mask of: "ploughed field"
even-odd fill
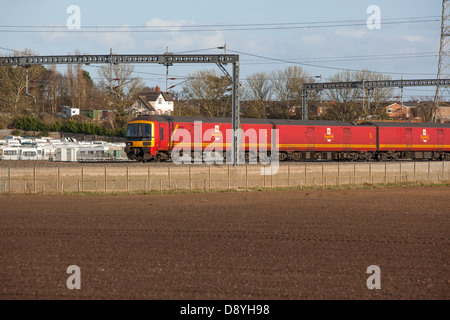
[[[81,195],[0,195],[0,299],[238,299],[449,299],[450,188],[445,187],[375,189],[233,192],[105,196]],[[72,276],[66,269],[73,265],[79,266],[81,289],[67,289],[67,279]],[[366,269],[373,265],[380,267],[379,289],[368,290],[367,281],[371,274]]]

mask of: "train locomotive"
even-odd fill
[[[371,122],[367,122],[355,125],[347,122],[255,119],[241,119],[241,147],[247,161],[260,153],[255,153],[256,150],[266,150],[270,156],[273,140],[277,142],[279,161],[294,160],[298,161],[307,160],[387,161],[405,159],[440,160],[450,160],[450,124]],[[170,161],[172,152],[176,148],[183,146],[183,152],[192,154],[196,151],[203,151],[212,146],[226,157],[226,152],[232,149],[232,119],[222,118],[158,116],[159,115],[142,115],[128,122],[125,151],[129,160],[140,161]],[[183,131],[183,140],[177,134]],[[279,135],[274,140],[274,134]]]

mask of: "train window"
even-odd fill
[[[151,124],[140,123],[134,124],[129,124],[127,128],[127,137],[135,137],[152,138],[152,128]]]
[[[160,130],[160,140],[164,140],[163,127],[161,127]]]

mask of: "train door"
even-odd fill
[[[413,150],[413,140],[412,129],[406,129],[405,135],[406,137],[406,150],[411,151],[409,150]]]
[[[315,128],[313,127],[308,127],[307,130],[307,151],[314,151],[315,149]]]
[[[162,150],[164,150],[168,148],[168,127],[167,125],[160,122],[159,125],[159,148]]]
[[[350,151],[351,149],[351,133],[349,128],[344,128],[343,131],[343,149],[346,151]]]
[[[437,132],[437,150],[439,151],[443,151],[444,149],[444,133],[443,129],[438,129]]]
[[[167,132],[167,136],[168,150],[171,152],[174,146],[173,138],[174,130],[174,124],[172,118],[168,117],[166,117],[167,122],[168,120]]]

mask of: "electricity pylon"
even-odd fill
[[[445,79],[450,77],[445,73],[450,66],[449,62],[450,52],[448,51],[449,47],[450,35],[450,0],[443,0],[442,5],[442,18],[441,27],[440,48],[439,55],[438,68],[437,79]],[[438,111],[440,102],[442,98],[440,85],[436,87],[435,102],[435,108],[433,114],[433,122],[437,122]],[[444,90],[448,93],[448,86]]]

